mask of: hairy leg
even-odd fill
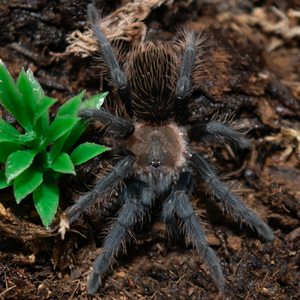
[[[126,108],[127,113],[132,116],[132,109],[130,101],[130,94],[127,80],[125,74],[121,69],[118,61],[115,55],[113,48],[104,35],[100,27],[100,23],[99,12],[97,8],[92,4],[87,5],[87,12],[88,18],[91,24],[96,37],[100,48],[100,52],[104,62],[108,67],[110,71],[109,73],[112,84],[117,87],[121,98]]]
[[[270,241],[274,240],[275,236],[271,228],[254,212],[250,209],[245,206],[240,199],[230,193],[229,187],[222,183],[209,163],[198,154],[194,153],[191,158],[191,163],[196,169],[202,178],[206,183],[213,194],[219,199],[221,207],[229,212],[233,216],[237,219],[256,229],[259,235],[260,235],[267,240]]]
[[[144,213],[151,205],[153,198],[152,190],[146,187],[146,183],[139,181],[132,181],[127,184],[123,191],[123,204],[119,212],[116,220],[112,225],[104,241],[102,254],[98,256],[93,266],[93,270],[89,277],[87,290],[90,295],[94,294],[101,284],[101,278],[111,265],[115,256],[117,256],[121,247],[125,248],[126,241],[130,236],[130,230],[138,221],[142,221]]]
[[[251,141],[246,138],[244,133],[234,129],[227,125],[219,122],[212,121],[208,123],[204,124],[197,125],[192,127],[188,130],[188,135],[191,140],[196,141],[207,140],[211,142],[227,142],[231,144],[235,144],[242,148],[246,148],[252,145]]]
[[[170,239],[177,241],[180,239],[180,233],[177,220],[176,219],[174,213],[174,207],[175,203],[171,201],[164,201],[162,208],[162,220],[165,224],[166,226],[166,230]]]
[[[192,183],[192,176],[190,172],[185,172],[180,175],[177,185],[172,192],[169,197],[165,200],[166,205],[170,211],[169,213],[175,213],[182,223],[182,227],[188,242],[190,242],[196,249],[198,253],[208,265],[213,279],[216,285],[220,291],[224,291],[225,281],[220,264],[218,258],[214,252],[207,243],[205,233],[199,218],[194,211],[193,207],[191,203],[187,194],[190,192]]]
[[[104,125],[102,127],[106,127],[109,132],[115,134],[116,137],[122,137],[133,134],[135,129],[132,121],[112,115],[110,112],[103,109],[97,110],[99,109],[90,109],[86,110],[80,110],[78,116],[84,119],[92,119],[99,122]]]
[[[136,159],[133,153],[130,154],[119,161],[113,168],[111,172],[110,172],[98,181],[95,186],[90,192],[86,193],[80,197],[75,204],[70,207],[67,213],[68,220],[70,224],[79,217],[80,214],[90,207],[102,197],[104,197],[110,194],[116,186],[120,185],[124,179],[128,177],[131,173],[133,169],[133,165]]]
[[[185,98],[190,91],[191,86],[190,77],[195,60],[197,52],[196,40],[197,38],[195,33],[193,32],[188,32],[186,33],[185,34],[185,41],[183,54],[182,58],[181,65],[178,82],[177,83],[175,90],[175,97],[181,100]]]

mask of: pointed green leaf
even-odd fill
[[[91,109],[101,109],[99,108],[103,105],[105,98],[108,94],[108,92],[106,92],[104,93],[95,95],[88,99],[82,102],[80,106],[80,110]]]
[[[29,68],[27,71],[27,77],[30,82],[32,88],[35,96],[36,101],[39,102],[40,99],[44,97],[44,92],[41,86],[34,76],[32,71]]]
[[[13,141],[4,141],[0,142],[0,162],[5,163],[6,163],[9,156],[14,152],[19,150],[23,150],[25,149],[20,143]]]
[[[55,171],[61,173],[72,174],[76,175],[76,173],[74,169],[74,166],[71,160],[69,155],[66,153],[60,153],[56,159],[54,161],[49,167]]]
[[[80,120],[73,128],[64,145],[61,151],[67,153],[71,150],[73,146],[83,133],[85,131],[89,124],[90,123],[85,120]],[[99,94],[91,97],[80,104],[80,110],[87,109],[100,109],[108,93],[109,92],[104,92],[106,93]]]
[[[85,90],[78,95],[72,98],[63,104],[59,110],[57,116],[71,115],[76,116],[77,116],[79,109],[79,105],[85,93]],[[60,152],[65,143],[65,142],[68,138],[70,134],[73,130],[77,123],[73,127],[72,131],[67,132],[53,143],[53,146],[50,153],[50,160],[53,161],[57,156]],[[78,138],[74,141],[76,142]],[[70,149],[73,146],[71,145]],[[65,152],[67,151],[63,151],[61,152]]]
[[[34,115],[35,113],[36,101],[34,93],[29,80],[24,70],[24,68],[22,68],[17,81],[17,86],[23,100],[25,110],[23,113],[27,115],[28,118],[30,123],[33,124]]]
[[[56,159],[60,152],[65,152],[61,150],[66,140],[70,134],[70,131],[68,131],[62,136],[54,142],[51,150],[49,154],[49,156],[50,162],[51,162]],[[76,127],[76,124],[75,125]]]
[[[82,99],[85,94],[85,90],[78,95],[70,99],[63,104],[60,108],[57,114],[58,116],[69,115],[77,116],[79,109],[79,104],[80,104]]]
[[[14,186],[14,194],[18,205],[21,201],[23,199],[34,191],[43,181],[43,174],[30,168],[28,168],[22,173],[17,177],[15,179],[13,184]]]
[[[70,157],[72,161],[75,166],[81,164],[98,155],[110,149],[100,145],[86,142],[86,143],[80,145],[76,148],[74,150],[70,156]]]
[[[37,162],[38,168],[36,168],[40,171],[41,171],[45,172],[43,171],[48,167],[49,163],[49,152],[48,154],[47,150],[43,150],[39,153],[38,157],[38,161]]]
[[[10,135],[6,135],[2,133],[0,133],[0,142],[5,142],[9,141],[14,142],[15,140],[15,138]],[[0,151],[1,153],[1,149]]]
[[[35,113],[34,116],[34,122],[36,122],[46,111],[48,114],[48,110],[56,101],[57,103],[57,99],[44,96],[37,102]]]
[[[37,135],[36,134],[34,131],[29,131],[31,132],[28,132],[24,134],[21,134],[17,137],[16,135],[16,140],[17,140],[21,143],[25,143],[31,141],[35,139]]]
[[[45,110],[43,114],[38,118],[34,124],[34,130],[38,136],[43,137],[47,137],[47,136],[49,132],[49,114],[48,110]]]
[[[13,184],[12,182],[8,184],[6,182],[5,171],[6,170],[2,169],[0,171],[0,189],[2,189],[12,185]]]
[[[33,131],[27,132],[24,134],[19,133],[14,127],[7,122],[0,118],[0,141],[15,141],[21,143],[23,143],[27,141],[30,141],[36,138],[36,133]]]
[[[71,116],[57,116],[54,120],[50,126],[49,131],[49,133],[47,139],[47,144],[58,139],[59,138],[67,132],[72,130],[73,126],[80,120],[80,118]]]
[[[17,87],[16,86],[14,81],[9,72],[6,68],[2,61],[0,61],[0,100],[2,105],[10,112],[14,115],[14,113],[17,107],[15,106],[22,103],[21,98],[21,96]]]
[[[26,132],[25,134],[22,134],[11,125],[7,122],[0,118],[0,139],[3,140],[7,140],[16,141],[21,143],[32,140],[36,138],[36,133],[33,131]]]
[[[32,163],[34,158],[37,153],[36,151],[30,150],[25,150],[21,151],[18,151],[14,152],[8,156],[5,167],[5,175],[7,179],[7,183],[14,179],[27,169],[29,168]]]
[[[69,153],[73,146],[77,141],[86,129],[90,123],[85,120],[81,120],[77,123],[76,123],[68,137],[65,142],[61,150],[63,152]]]
[[[20,124],[27,131],[32,131],[32,126],[29,121],[23,101],[19,91],[13,79],[6,68],[0,59],[0,101],[7,111],[9,111],[17,120]]]
[[[56,184],[52,182],[48,183],[42,183],[33,193],[34,204],[39,215],[44,225],[44,226],[48,227],[51,223],[57,211],[58,204],[59,198],[59,190]]]
[[[10,124],[4,120],[5,119],[0,118],[0,132],[5,134],[9,134],[13,136],[14,135],[20,135],[20,131],[19,133],[17,129],[16,129]]]

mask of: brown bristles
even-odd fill
[[[138,119],[142,119],[148,122],[160,122],[172,118],[174,114],[174,103],[173,98],[175,86],[178,78],[178,63],[179,59],[173,46],[167,43],[157,41],[153,42],[146,42],[141,44],[136,47],[129,53],[127,55],[125,67],[125,72],[128,76],[133,108]]]

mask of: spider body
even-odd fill
[[[177,169],[182,168],[185,164],[184,152],[186,151],[186,142],[184,138],[184,130],[172,123],[167,125],[155,126],[139,124],[136,127],[135,133],[126,141],[125,145],[127,149],[135,153],[136,157],[137,173],[153,173],[157,174],[161,173],[172,174]]]
[[[225,282],[218,258],[207,243],[204,230],[190,200],[195,169],[220,204],[221,208],[232,215],[238,220],[256,229],[259,235],[269,241],[274,240],[274,234],[268,225],[254,212],[245,206],[241,200],[230,192],[229,188],[219,179],[213,167],[192,146],[191,141],[198,142],[208,140],[234,143],[244,148],[251,144],[242,133],[226,124],[215,120],[207,123],[187,127],[174,123],[180,114],[180,108],[185,105],[185,100],[192,91],[194,84],[193,78],[197,78],[199,71],[202,39],[194,33],[185,32],[183,40],[175,45],[159,42],[144,42],[127,55],[122,70],[115,53],[100,29],[97,9],[92,5],[88,5],[88,16],[98,41],[103,63],[107,68],[110,82],[116,87],[127,113],[132,119],[118,117],[106,110],[85,110],[78,113],[82,118],[95,120],[112,135],[122,141],[118,156],[118,162],[97,181],[93,190],[81,196],[67,212],[70,224],[84,211],[101,198],[109,197],[114,190],[122,190],[120,197],[121,208],[104,241],[102,254],[97,257],[88,281],[88,294],[94,294],[101,284],[101,277],[108,270],[119,251],[129,237],[128,231],[148,212],[155,201],[161,201],[162,217],[170,236],[176,234],[178,223],[188,242],[192,244],[198,253],[209,266],[212,278],[220,291],[224,290]]]

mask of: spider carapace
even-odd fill
[[[120,140],[120,149],[113,149],[118,155],[118,160],[112,168],[100,177],[91,191],[81,196],[67,213],[70,224],[99,199],[109,197],[114,190],[121,190],[120,199],[121,207],[104,240],[102,253],[97,257],[88,281],[88,294],[94,294],[101,284],[101,278],[109,268],[128,238],[128,231],[149,212],[155,201],[160,201],[162,219],[170,235],[175,232],[174,226],[179,226],[188,242],[192,244],[199,254],[209,267],[212,278],[220,291],[224,291],[225,281],[218,258],[207,242],[205,232],[190,200],[192,191],[193,175],[196,170],[223,210],[232,215],[235,219],[245,223],[256,230],[260,236],[269,241],[274,240],[274,234],[268,225],[253,211],[243,204],[241,199],[230,193],[229,188],[220,180],[211,164],[193,147],[191,142],[211,141],[233,143],[243,148],[251,144],[244,134],[229,124],[216,120],[201,124],[186,126],[177,122],[181,109],[186,104],[186,100],[195,87],[195,78],[199,77],[201,72],[201,56],[204,38],[193,32],[183,31],[181,40],[174,44],[157,41],[145,41],[126,54],[121,68],[119,55],[107,40],[100,27],[99,12],[92,3],[88,7],[88,17],[99,46],[102,63],[107,70],[108,80],[117,88],[128,117],[119,117],[105,109],[79,111],[82,118],[95,120],[105,128],[107,133]]]

